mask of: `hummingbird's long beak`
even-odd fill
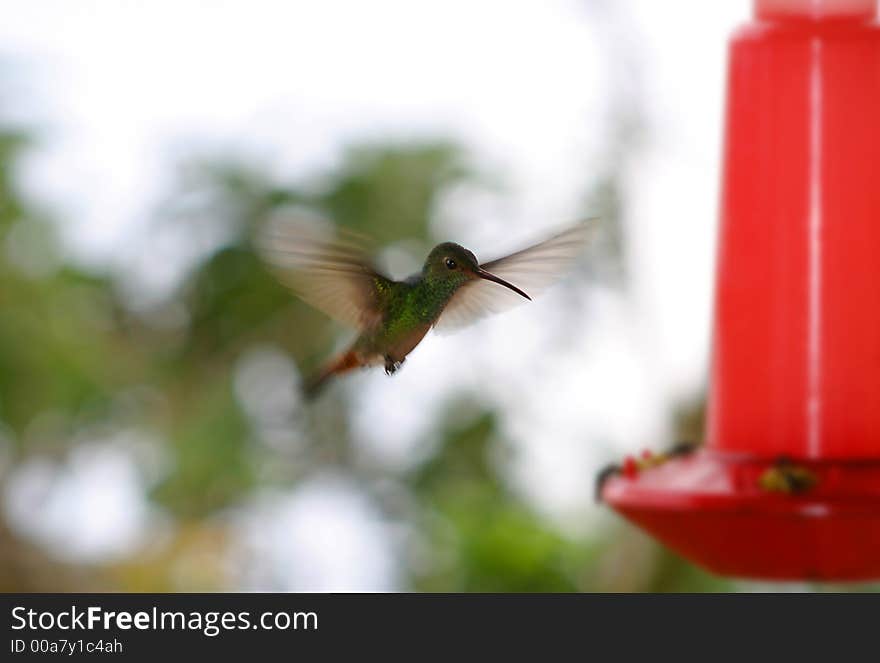
[[[505,280],[495,275],[488,271],[478,267],[475,272],[480,278],[497,283],[515,292],[525,298],[531,301],[531,297],[522,290]]]

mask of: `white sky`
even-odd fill
[[[342,147],[358,139],[441,136],[459,140],[483,163],[504,173],[512,187],[487,205],[465,200],[450,226],[477,249],[494,243],[502,233],[507,242],[571,220],[592,177],[602,169],[599,160],[608,128],[607,25],[575,0],[528,1],[400,0],[297,2],[177,0],[173,2],[0,0],[0,62],[12,62],[3,75],[19,73],[2,113],[47,130],[25,173],[25,185],[37,199],[53,201],[72,250],[81,260],[118,265],[137,258],[137,243],[131,240],[170,181],[169,165],[194,149],[244,151],[286,177],[312,173],[333,164]],[[599,451],[584,446],[586,430],[619,450],[636,451],[664,435],[670,401],[701,390],[706,372],[718,187],[726,38],[750,14],[748,0],[610,1],[617,19],[615,38],[624,39],[642,65],[650,136],[627,175],[628,268],[633,276],[632,300],[625,302],[599,294],[592,299],[597,318],[574,346],[546,361],[559,369],[535,373],[542,358],[521,350],[553,341],[522,309],[456,337],[428,339],[393,381],[378,375],[355,378],[370,386],[355,415],[366,452],[402,464],[419,443],[420,419],[395,421],[395,435],[379,440],[371,438],[371,422],[386,414],[387,399],[414,405],[449,382],[431,380],[455,356],[465,366],[458,378],[472,385],[505,369],[509,384],[487,396],[511,412],[504,426],[521,453],[510,480],[541,509],[561,518],[586,504]],[[313,508],[322,489],[338,495],[344,480],[312,484],[306,496]],[[308,587],[341,586],[330,565],[326,582],[310,580]],[[327,499],[327,503],[365,509],[356,498]],[[545,312],[563,301],[551,294],[540,304]],[[522,405],[524,389],[544,395]],[[364,534],[365,547],[376,537],[373,529]],[[581,370],[566,371],[574,360]]]

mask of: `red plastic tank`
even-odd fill
[[[720,574],[762,578],[848,580],[880,578],[880,31],[875,0],[755,0],[754,20],[735,32],[730,43],[725,146],[706,442],[697,453],[606,481],[602,495],[614,508],[683,555]],[[815,479],[815,484],[803,492],[768,491],[761,479],[784,457]]]

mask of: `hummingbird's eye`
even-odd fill
[[[457,264],[455,260],[451,258],[447,258],[445,261],[445,265],[446,265],[448,269],[452,270],[456,268]]]

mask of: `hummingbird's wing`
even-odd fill
[[[504,257],[481,264],[482,268],[522,289],[532,298],[561,278],[572,263],[582,252],[594,231],[596,219],[588,219],[574,225],[539,243]],[[509,289],[487,280],[475,279],[462,286],[453,296],[435,324],[435,329],[439,334],[454,331],[490,314],[499,312],[528,301]]]
[[[331,232],[328,228],[289,220],[269,223],[269,228],[260,236],[259,247],[263,255],[275,270],[280,281],[292,289],[300,298],[342,323],[361,330],[368,329],[381,322],[384,299],[394,283],[373,268],[364,248],[365,239],[349,232]]]

